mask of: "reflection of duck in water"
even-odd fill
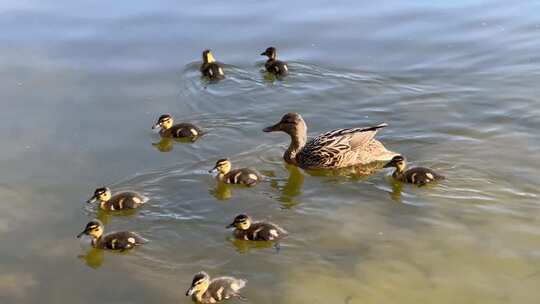
[[[216,61],[211,51],[206,49],[202,54],[203,63],[200,68],[202,75],[210,80],[219,80],[224,78],[225,76],[222,64]]]
[[[360,128],[339,129],[327,132],[309,140],[307,138],[307,127],[302,117],[296,113],[289,113],[284,115],[278,123],[262,130],[265,132],[274,132],[279,131],[287,133],[291,138],[291,142],[283,157],[286,162],[300,167],[304,169],[333,169],[370,164],[374,162],[387,161],[397,154],[386,149],[379,141],[374,138],[378,130],[388,125],[380,124],[375,126]]]
[[[302,194],[302,188],[304,181],[304,176],[299,168],[291,165],[287,165],[286,167],[288,174],[287,180],[283,182],[282,180],[276,179],[272,179],[270,183],[270,187],[277,189],[280,193],[279,201],[283,204],[285,208],[291,207],[297,204],[295,200],[296,197]]]
[[[104,261],[104,251],[99,249],[94,248],[90,248],[85,255],[80,255],[77,257],[84,261],[85,264],[89,267],[95,269],[101,267]]]
[[[110,233],[104,236],[104,227],[102,223],[98,220],[92,220],[87,224],[85,228],[77,237],[78,238],[85,234],[90,236],[92,239],[92,243],[91,243],[94,248],[101,249],[115,250],[124,251],[135,247],[143,244],[147,242],[147,240],[143,238],[136,233],[128,231],[116,232]]]

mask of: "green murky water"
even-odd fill
[[[163,0],[145,4],[126,1],[97,4],[92,1],[25,1],[0,4],[0,88],[2,144],[0,155],[0,303],[190,303],[184,295],[194,273],[203,269],[214,275],[236,275],[249,281],[244,293],[250,303],[537,303],[540,296],[540,222],[539,218],[540,120],[540,23],[538,2],[474,1],[403,3],[399,1],[376,3],[309,1],[289,2],[181,2]],[[349,174],[315,175],[284,165],[281,156],[289,140],[285,134],[264,134],[260,130],[292,110],[304,115],[311,135],[335,128],[390,123],[378,136],[389,149],[405,154],[413,165],[431,166],[449,178],[439,185],[420,189],[394,183],[386,170],[365,178]],[[107,230],[136,230],[152,242],[132,252],[119,254],[90,250],[74,237],[93,216],[105,221]],[[278,253],[272,247],[233,242],[224,227],[240,211],[278,223],[291,232]],[[152,198],[146,207],[136,213],[110,217],[83,203],[99,185],[138,191]],[[236,166],[257,168],[267,177],[264,183],[251,189],[218,186],[207,171],[221,157],[230,157]],[[158,115],[167,112],[210,132],[196,143],[162,142],[150,128]],[[291,75],[283,81],[266,80],[261,72],[263,58],[257,55],[269,45],[276,45],[283,59],[290,61]],[[197,71],[200,51],[211,47],[219,61],[227,62],[227,79],[215,85],[202,82]]]

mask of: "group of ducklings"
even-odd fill
[[[337,169],[365,165],[376,162],[385,162],[384,168],[395,167],[392,177],[399,181],[422,186],[445,178],[430,169],[422,167],[407,169],[406,159],[400,154],[387,150],[382,143],[375,138],[376,132],[388,125],[384,123],[373,126],[339,129],[326,132],[308,140],[307,135],[307,125],[299,113],[287,113],[274,125],[264,128],[262,132],[284,132],[290,136],[291,141],[283,156],[286,163],[305,169]],[[213,303],[232,298],[243,298],[239,291],[246,286],[246,280],[230,277],[221,277],[213,279],[205,272],[198,272],[194,277],[185,296],[191,296],[194,301],[200,303]],[[115,232],[104,235],[104,225],[98,220],[91,220],[77,237],[84,235],[90,236],[92,246],[101,249],[124,251],[146,243],[146,239],[134,232],[127,231]],[[237,239],[248,241],[278,241],[288,235],[286,230],[273,223],[262,221],[255,221],[247,214],[240,214],[225,228],[234,228],[233,236]],[[109,188],[103,187],[95,190],[88,203],[99,202],[99,208],[105,211],[117,211],[141,208],[149,199],[135,192],[122,192],[113,194]],[[210,172],[217,172],[216,178],[219,182],[244,185],[249,187],[254,186],[264,178],[257,170],[248,168],[232,169],[231,160],[220,158]],[[165,138],[187,138],[194,141],[205,133],[191,123],[174,123],[174,119],[169,113],[160,116],[152,128],[160,128],[159,135]],[[203,76],[211,80],[218,80],[225,78],[225,72],[222,64],[217,62],[209,49],[202,53],[203,61],[200,70]],[[288,74],[288,65],[284,62],[277,60],[277,52],[274,47],[270,47],[260,54],[269,57],[264,67],[269,72],[279,77]]]

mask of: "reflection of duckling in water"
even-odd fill
[[[211,280],[209,275],[205,272],[198,272],[194,277],[191,286],[186,292],[186,296],[191,296],[192,300],[202,304],[214,303],[233,298],[246,299],[240,295],[239,291],[244,288],[247,282],[246,280],[230,277],[219,277]]]
[[[445,177],[436,173],[432,170],[427,168],[421,167],[417,167],[405,170],[407,165],[404,157],[400,155],[397,155],[389,162],[384,166],[385,168],[392,167],[396,168],[392,175],[394,179],[404,182],[414,184],[419,186],[423,186],[429,183],[436,181],[445,179]]]
[[[203,62],[200,68],[202,75],[210,80],[222,80],[225,76],[222,64],[216,61],[211,51],[209,50],[204,50],[202,54]]]
[[[88,252],[84,255],[80,255],[77,257],[84,261],[85,264],[89,267],[95,269],[101,267],[104,261],[104,251],[99,249],[93,248],[92,248],[88,250]]]
[[[187,139],[193,143],[198,137],[202,135],[202,131],[194,125],[190,123],[182,123],[174,124],[174,118],[169,114],[164,114],[159,117],[157,121],[152,127],[152,129],[160,128],[159,135],[164,138]]]
[[[103,235],[104,231],[104,227],[102,223],[98,220],[92,220],[87,224],[85,228],[77,237],[78,238],[85,234],[90,236],[92,239],[92,243],[91,243],[93,247],[99,249],[118,250],[122,251],[130,249],[143,244],[147,242],[147,240],[143,238],[136,233],[127,231],[117,232],[110,233],[106,235]]]
[[[100,208],[107,211],[124,210],[135,209],[139,208],[145,204],[149,199],[135,192],[121,192],[113,195],[110,189],[106,187],[100,187],[95,190],[93,196],[86,203],[92,203],[96,201],[100,201]]]
[[[262,178],[259,172],[255,170],[247,168],[243,168],[239,169],[231,170],[231,162],[227,159],[221,159],[216,162],[215,167],[209,171],[211,173],[216,171],[218,172],[217,179],[223,183],[232,184],[239,184],[249,186],[253,186],[257,184]]]
[[[289,234],[284,229],[272,223],[268,222],[255,222],[248,216],[244,214],[239,214],[241,215],[236,216],[233,222],[226,227],[229,228],[235,228],[233,234],[236,239],[255,241],[276,241],[281,239],[287,236]]]
[[[219,183],[216,184],[215,188],[209,191],[216,199],[221,200],[227,200],[231,198],[232,196],[232,191],[231,186],[232,185],[219,182]]]

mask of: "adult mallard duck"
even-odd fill
[[[367,164],[379,161],[388,161],[397,154],[386,149],[383,144],[374,138],[379,129],[388,126],[385,123],[370,127],[358,128],[339,129],[327,132],[307,141],[307,127],[301,115],[294,113],[286,113],[277,124],[264,128],[263,132],[272,132],[281,131],[287,133],[291,138],[291,143],[285,152],[283,157],[286,162],[300,167],[306,169],[334,169]]]
[[[266,52],[261,53],[262,56],[266,56],[269,58],[268,59],[265,64],[265,67],[267,71],[268,72],[278,76],[283,76],[287,74],[288,72],[288,67],[286,63],[277,59],[277,52],[276,48],[272,47],[268,47],[265,51]]]
[[[391,167],[395,167],[395,170],[392,175],[394,179],[404,182],[417,185],[419,186],[423,186],[431,182],[445,179],[445,177],[439,174],[428,168],[421,167],[417,167],[406,170],[407,163],[404,157],[400,155],[397,155],[389,162],[384,166],[386,168]]]
[[[203,304],[211,303],[215,303],[232,298],[237,298],[244,299],[239,293],[240,290],[246,286],[246,280],[234,278],[235,277],[219,277],[211,280],[209,275],[205,272],[200,272],[194,275],[190,288],[186,291],[186,296],[191,296],[193,301]]]

